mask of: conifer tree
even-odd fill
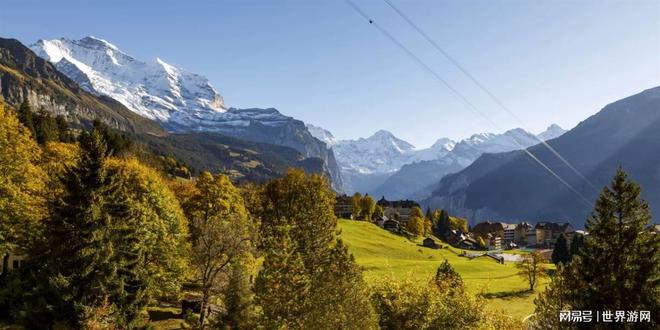
[[[561,263],[566,264],[570,259],[570,254],[568,244],[566,238],[562,232],[558,237],[555,243],[551,258],[552,262],[557,265]]]
[[[273,235],[266,243],[268,247],[264,262],[255,282],[256,302],[261,307],[262,313],[261,324],[268,329],[281,329],[286,328],[301,329],[304,317],[308,307],[307,303],[311,284],[310,278],[306,270],[300,253],[296,252],[297,248],[290,235],[290,228],[283,226],[272,227]]]
[[[569,250],[569,261],[573,259],[574,257],[575,256],[580,254],[581,250],[584,245],[584,235],[579,234],[575,234],[571,242]]]
[[[436,286],[443,290],[447,290],[451,288],[463,288],[463,282],[462,278],[459,273],[455,271],[446,258],[443,263],[437,268],[435,277],[434,279]]]
[[[19,107],[17,111],[17,116],[22,125],[26,127],[31,133],[32,137],[36,139],[35,128],[33,114],[31,106],[29,101],[26,97]]]
[[[569,296],[570,304],[574,309],[598,311],[611,310],[650,310],[654,324],[638,324],[639,326],[652,328],[656,326],[660,316],[660,235],[653,235],[647,229],[652,220],[648,204],[640,198],[641,189],[637,184],[629,180],[623,169],[619,168],[609,187],[605,187],[597,201],[593,212],[586,225],[589,235],[585,237],[584,245],[579,255],[575,256],[569,267],[571,280],[568,284],[572,290]]]
[[[362,276],[362,272],[342,240],[338,239],[335,245],[330,252],[327,263],[324,267],[325,271],[319,274],[313,281],[313,286],[310,291],[310,310],[304,317],[304,329],[316,328],[321,322],[326,329],[376,329],[376,316],[370,301],[370,292]]]
[[[284,177],[270,182],[264,188],[260,199],[262,206],[258,208],[264,243],[262,247],[266,255],[263,266],[257,281],[256,292],[260,306],[264,311],[264,321],[262,325],[266,328],[282,327],[297,328],[307,328],[313,324],[331,324],[330,328],[344,328],[346,324],[362,324],[368,316],[369,302],[365,299],[360,299],[354,295],[365,290],[360,278],[361,273],[343,245],[337,240],[336,219],[333,208],[335,195],[325,177],[317,175],[307,175],[301,170],[289,170]],[[279,293],[277,287],[284,292]]]
[[[51,116],[46,111],[42,109],[37,114],[34,118],[34,128],[37,142],[42,145],[50,141],[59,141],[59,132],[57,126],[56,120]]]
[[[103,190],[108,181],[106,171],[103,165],[107,154],[106,146],[97,130],[90,133],[83,132],[80,136],[81,155],[78,165],[68,170],[63,180],[65,192],[61,198],[54,202],[52,214],[49,220],[45,222],[43,237],[44,241],[36,244],[30,254],[40,269],[37,275],[38,294],[52,306],[50,311],[32,309],[32,313],[44,313],[30,318],[48,323],[34,326],[47,326],[59,319],[74,327],[84,321],[79,318],[91,309],[101,306],[109,294],[117,289],[117,274],[115,266],[111,261],[113,250],[110,219],[102,210],[105,199]]]
[[[447,239],[448,234],[451,229],[451,224],[449,216],[447,211],[443,209],[444,210],[441,210],[438,219],[437,217],[436,230],[436,235],[445,240]]]
[[[254,259],[252,256],[246,256],[239,261],[231,263],[231,269],[228,275],[228,283],[223,289],[224,312],[218,320],[218,327],[225,329],[251,329],[256,327],[254,301],[254,296],[250,281]]]

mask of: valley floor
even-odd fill
[[[517,274],[517,270],[513,263],[500,264],[488,257],[480,257],[473,259],[459,256],[463,251],[441,243],[443,249],[432,249],[421,246],[421,240],[413,241],[391,233],[373,224],[365,222],[348,220],[339,220],[338,227],[341,231],[341,237],[354,255],[358,263],[364,267],[365,279],[369,282],[373,282],[384,276],[391,275],[401,278],[412,277],[421,281],[429,281],[434,275],[437,268],[446,258],[454,269],[460,273],[469,291],[483,295],[491,308],[500,309],[510,315],[523,318],[532,313],[534,309],[533,301],[537,294],[544,289],[548,282],[544,280],[534,293],[527,291],[527,284]]]

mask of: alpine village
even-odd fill
[[[660,324],[660,87],[649,86],[596,110],[569,131],[554,124],[538,134],[519,127],[493,133],[475,133],[464,139],[441,138],[443,129],[431,133],[438,141],[428,148],[417,148],[384,129],[364,138],[339,140],[329,131],[270,108],[237,108],[228,106],[206,77],[160,60],[147,61],[123,51],[121,45],[96,37],[25,40],[6,35],[0,42],[0,329],[657,329]],[[338,3],[366,32],[379,34],[375,21],[361,22],[353,7]],[[402,108],[398,119],[410,120]]]

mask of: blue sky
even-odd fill
[[[354,138],[369,135],[382,127],[419,147],[428,146],[440,137],[462,138],[477,132],[498,130],[469,110],[414,62],[341,0],[129,1],[63,1],[2,0],[0,4],[0,35],[31,43],[41,38],[80,38],[90,34],[108,40],[127,53],[146,61],[156,57],[208,77],[224,97],[227,105],[237,107],[275,107],[284,113],[328,129],[339,138]],[[604,0],[547,1],[493,0],[411,1],[391,0],[439,43],[519,116],[531,131],[540,131],[553,122],[569,129],[613,101],[660,84],[660,1],[610,1]],[[382,0],[354,0],[365,11],[467,97],[502,128],[519,127],[519,123],[502,111],[401,19]]]

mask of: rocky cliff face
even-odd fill
[[[157,124],[134,113],[111,98],[94,95],[83,90],[73,81],[59,72],[53,65],[37,56],[17,40],[0,38],[0,91],[5,102],[11,106],[18,106],[26,97],[36,110],[43,109],[55,115],[62,115],[75,125],[86,125],[95,119],[99,119],[111,127],[126,131],[159,135],[164,135],[165,131]]]

